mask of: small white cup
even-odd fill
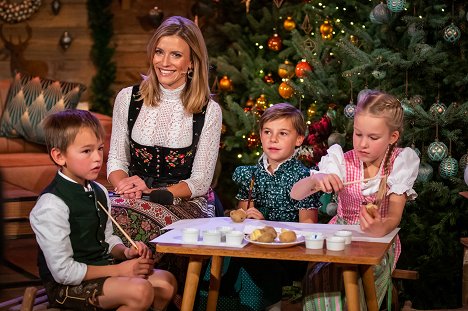
[[[340,230],[336,232],[335,233],[334,235],[336,236],[345,238],[345,243],[346,245],[351,244],[352,238],[352,232],[347,230]]]
[[[229,232],[233,231],[233,227],[227,226],[220,226],[216,228],[218,229],[217,230],[221,233],[221,240],[224,241],[226,240],[226,236]]]
[[[196,243],[198,242],[199,234],[199,229],[195,228],[184,228],[182,231],[182,241],[186,243]]]
[[[305,237],[305,244],[307,249],[322,249],[324,244],[324,238],[323,234],[319,233],[312,233],[314,234],[310,234]]]
[[[221,232],[217,230],[207,230],[203,232],[203,242],[206,244],[215,245],[219,245],[217,244],[221,243]]]
[[[227,233],[226,234],[226,244],[229,245],[238,246],[236,245],[241,245],[244,237],[244,233],[241,231],[231,231]]]
[[[341,251],[345,249],[345,237],[333,236],[332,237],[328,237],[326,240],[326,246],[327,250],[336,251]]]

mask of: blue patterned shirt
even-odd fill
[[[252,199],[255,203],[255,207],[262,213],[266,220],[278,221],[299,222],[299,209],[318,209],[321,205],[319,199],[321,193],[317,193],[299,201],[295,200],[290,197],[290,192],[293,185],[298,181],[310,175],[310,170],[306,167],[300,161],[293,157],[280,164],[275,172],[272,174],[267,170],[263,155],[257,164],[252,166],[241,166],[236,168],[233,177],[233,181],[240,187],[236,196],[236,200],[248,200],[250,182],[253,175],[255,175],[254,186],[252,192]]]

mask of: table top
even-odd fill
[[[241,249],[237,249],[225,247],[213,246],[188,245],[161,243],[156,243],[156,251],[163,253],[170,253],[186,255],[215,256],[224,256],[248,258],[271,259],[304,261],[323,262],[331,262],[345,264],[356,264],[375,265],[379,264],[391,244],[392,243],[386,243],[360,242],[356,241],[346,246],[343,251],[330,251],[325,248],[317,250],[311,249],[306,249],[304,244],[297,245],[287,248],[264,248],[250,243]]]

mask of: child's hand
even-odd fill
[[[125,261],[117,265],[119,270],[119,276],[133,277],[146,278],[153,273],[154,260],[152,259],[140,257],[140,258],[133,259]]]
[[[138,250],[133,247],[133,246],[125,250],[125,255],[127,259],[131,259],[139,257],[152,259],[152,253],[150,249],[148,248],[146,244],[140,241],[135,241],[138,247]]]
[[[385,227],[382,224],[382,219],[380,214],[380,210],[376,210],[375,213],[370,213],[364,204],[360,207],[360,227],[362,231],[371,236],[375,237],[379,237],[385,235],[385,233],[382,229]]]
[[[330,174],[316,173],[310,177],[312,181],[312,188],[316,190],[316,191],[321,190],[321,191],[329,193],[334,192],[338,192],[343,189],[343,184],[340,178],[335,174]]]
[[[246,210],[246,212],[247,218],[260,220],[264,220],[265,219],[263,215],[259,210],[254,207],[250,207],[250,208]]]

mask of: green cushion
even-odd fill
[[[7,96],[5,109],[1,119],[0,136],[11,137],[21,137],[31,142],[45,144],[42,126],[42,121],[46,115],[59,111],[76,108],[82,93],[86,88],[83,84],[77,83],[52,80],[39,77],[34,77],[24,73],[17,73],[14,77]]]

